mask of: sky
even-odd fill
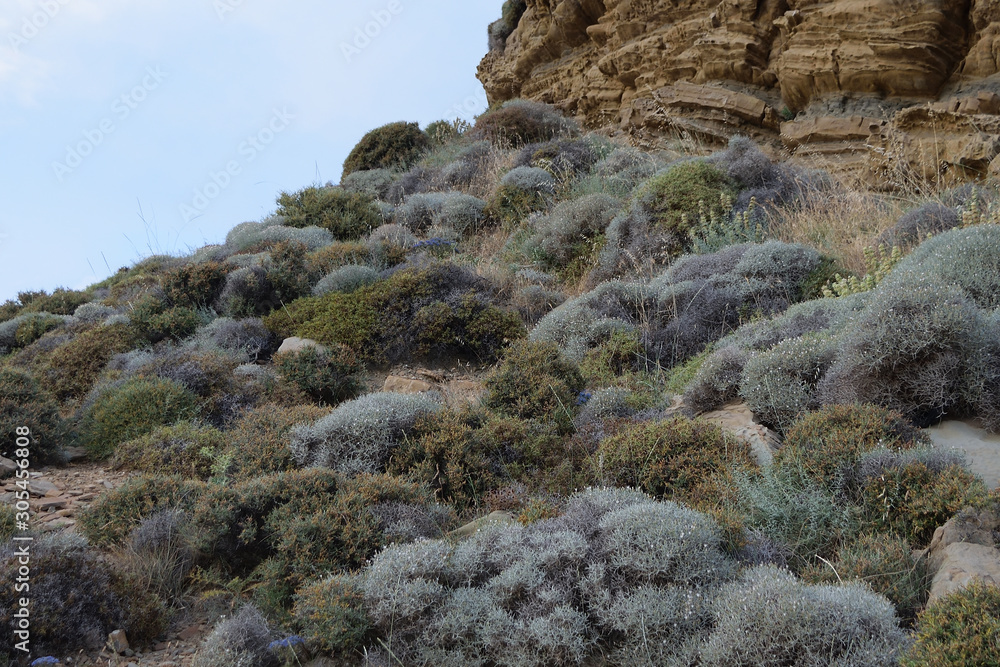
[[[276,195],[317,183],[339,182],[344,158],[365,132],[392,121],[470,120],[488,106],[475,69],[487,50],[487,25],[500,16],[502,0],[55,0],[2,0],[0,14],[0,303],[26,290],[81,289],[151,254],[185,254],[208,243],[220,243],[233,226],[274,213]]]

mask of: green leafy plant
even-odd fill
[[[915,645],[900,661],[906,667],[938,667],[966,665],[998,665],[997,638],[1000,634],[1000,589],[995,584],[979,581],[941,598],[927,608],[918,618]]]
[[[406,168],[413,164],[430,146],[430,140],[417,123],[395,122],[380,127],[367,133],[351,151],[344,163],[343,176],[362,170],[381,168]]]
[[[350,192],[338,187],[324,187],[310,186],[293,193],[282,192],[277,199],[277,214],[284,217],[286,225],[299,228],[314,226],[329,230],[337,241],[354,241],[384,222],[371,196],[358,192]]]

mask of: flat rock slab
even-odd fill
[[[928,604],[941,597],[965,587],[974,581],[983,581],[1000,586],[1000,550],[985,545],[961,542],[948,545],[941,554],[941,564],[933,579]]]
[[[38,478],[30,480],[28,484],[28,490],[31,495],[40,496],[51,496],[51,494],[59,495],[61,491],[55,484],[46,480]]]
[[[314,340],[297,337],[291,337],[283,340],[283,341],[278,349],[277,353],[295,352],[299,352],[307,347],[312,346],[324,351],[326,347]]]
[[[936,447],[943,449],[957,448],[966,454],[970,469],[976,474],[982,477],[990,489],[1000,487],[1000,435],[989,433],[972,422],[955,420],[943,422],[926,430]]]

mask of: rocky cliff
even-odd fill
[[[803,157],[828,158],[837,164],[904,165],[930,178],[968,178],[1000,169],[1000,0],[526,0],[527,7],[507,39],[494,40],[478,71],[491,103],[520,96],[552,103],[592,128],[613,126],[631,134],[638,143],[654,144],[668,137],[686,136],[717,144],[739,131]]]

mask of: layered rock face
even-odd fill
[[[527,0],[527,10],[505,44],[486,55],[478,71],[491,102],[521,97],[552,103],[592,128],[615,126],[652,145],[666,137],[687,135],[716,144],[738,132],[781,144],[794,153],[842,160],[864,153],[884,158],[888,154],[908,164],[923,163],[933,153],[939,164],[920,165],[922,171],[968,174],[995,161],[986,127],[993,131],[1000,103],[1000,0]],[[917,107],[925,114],[938,115],[950,139],[946,154],[926,146],[926,136],[912,137]]]

